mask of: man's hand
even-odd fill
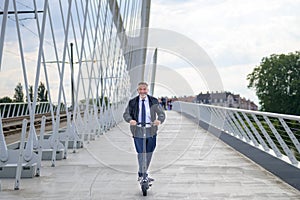
[[[137,122],[135,120],[131,120],[129,121],[130,125],[137,125]]]
[[[153,124],[156,126],[159,126],[161,123],[162,122],[158,120],[154,120]]]

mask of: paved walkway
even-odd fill
[[[62,161],[57,161],[57,166],[53,168],[48,161],[43,161],[43,165],[41,177],[21,180],[19,191],[13,191],[14,179],[2,179],[2,190],[0,194],[0,199],[36,200],[45,199],[110,199],[149,199],[153,200],[164,199],[258,199],[296,199],[300,199],[300,192],[280,180],[254,163],[199,127],[193,122],[177,113],[168,111],[166,123],[161,126],[158,138],[158,145],[152,161],[150,175],[156,179],[147,197],[143,197],[137,180],[137,160],[129,130],[128,124],[123,123],[86,145],[76,153],[70,153],[67,159]]]

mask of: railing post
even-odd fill
[[[300,153],[300,146],[299,142],[292,132],[289,127],[286,123],[282,118],[278,118],[281,123],[283,126],[285,130],[289,136],[296,148],[299,153]]]
[[[15,112],[17,104],[12,104],[14,105],[13,108],[12,114],[12,118],[15,117]]]
[[[44,135],[45,129],[46,117],[44,116],[42,117],[41,126],[39,140],[38,153],[38,157],[37,166],[36,175],[34,176],[38,177],[40,176],[41,166],[42,155],[43,145]]]
[[[68,154],[69,138],[71,134],[71,113],[69,112],[67,112],[67,127],[65,135],[66,138],[65,139],[64,147],[65,147],[64,159],[66,159],[68,155]],[[74,140],[75,142],[75,138],[74,136]]]
[[[277,157],[282,157],[282,155],[278,148],[270,137],[266,130],[264,128],[261,123],[257,118],[256,115],[252,114],[251,115],[252,117],[255,121],[259,128],[263,134],[264,136],[267,140],[272,149],[275,153]]]
[[[240,125],[236,118],[235,119],[234,111],[229,111],[229,115],[233,121],[239,132],[248,143],[250,143],[250,140],[248,136],[244,131],[242,127]]]
[[[298,164],[298,162],[293,154],[284,141],[280,135],[277,131],[276,129],[267,116],[263,116],[268,125],[272,131],[276,138],[280,144],[282,148],[290,160],[293,165],[294,163],[294,165]]]
[[[24,119],[22,125],[22,129],[20,145],[19,154],[16,172],[15,184],[14,188],[15,190],[19,190],[20,181],[21,177],[22,167],[24,157],[23,155],[25,142],[25,138],[27,126],[27,121],[28,120]]]
[[[29,115],[30,112],[29,111],[30,104],[28,104],[26,108],[25,115]],[[25,105],[24,104],[24,106],[25,106]]]
[[[246,132],[251,139],[251,141],[255,144],[253,145],[257,146],[259,145],[257,141],[251,132],[242,119],[238,113],[239,112],[235,112],[235,114],[237,117],[239,121],[242,125],[244,129],[245,131],[246,129]]]
[[[226,111],[223,109],[222,108],[223,112],[220,112],[221,114],[224,119],[224,131],[228,131],[226,132],[231,133],[236,137],[242,138],[241,135],[233,128],[237,128],[231,123],[232,121],[228,114],[228,111]]]
[[[18,104],[17,115],[16,115],[18,118],[20,114],[20,110],[21,104]]]
[[[7,161],[8,159],[8,152],[6,143],[5,138],[3,131],[2,123],[2,119],[0,116],[0,161],[3,162]]]
[[[237,136],[241,139],[243,139],[243,134],[241,134],[237,127],[232,119],[230,112],[229,110],[227,113],[226,119],[227,117],[227,121],[228,121],[230,126],[233,130],[233,134],[236,136]]]
[[[8,112],[7,113],[7,117],[5,118],[10,118],[11,117],[10,114],[11,108],[11,104],[9,104]]]
[[[269,147],[267,146],[265,142],[260,135],[256,129],[253,125],[249,118],[248,117],[245,113],[242,113],[243,116],[246,120],[250,127],[252,131],[255,135],[259,142],[263,147],[265,151],[269,151]]]
[[[23,104],[22,107],[22,111],[20,116],[24,116],[26,114],[23,112],[27,112],[25,110],[25,104]]]

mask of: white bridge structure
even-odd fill
[[[42,176],[42,160],[50,160],[52,167],[56,167],[57,160],[68,159],[68,152],[70,148],[74,153],[80,148],[94,140],[114,127],[122,121],[122,115],[128,101],[135,93],[136,84],[140,81],[147,81],[151,83],[150,92],[154,91],[157,54],[151,55],[147,49],[149,36],[149,24],[151,0],[61,0],[51,1],[47,0],[39,1],[1,0],[0,5],[0,73],[1,79],[14,80],[13,84],[21,83],[24,91],[24,102],[8,103],[0,103],[0,198],[1,196],[1,178],[15,178],[14,190],[19,190],[21,178],[26,177]],[[182,102],[174,102],[173,107],[175,111],[185,114],[203,128],[285,181],[296,189],[300,190],[300,143],[300,116],[295,116],[220,107],[208,105]],[[13,119],[18,117],[28,117],[23,120],[20,142],[7,145],[5,138],[2,120],[7,119]],[[38,102],[38,90],[40,82],[46,83],[48,102]],[[51,132],[45,132],[46,118],[51,121]],[[150,74],[146,64],[147,57],[151,57]],[[60,120],[63,115],[67,117],[66,123]],[[37,130],[36,120],[41,120],[40,125]],[[46,115],[41,118],[36,119],[36,115]]]
[[[1,118],[11,118],[23,116],[30,116],[29,120],[24,122],[20,144],[16,145],[17,149],[8,149],[1,125],[0,144],[1,172],[2,177],[11,177],[11,167],[17,168],[15,189],[18,189],[21,168],[27,166],[34,172],[38,161],[35,151],[40,148],[52,155],[45,156],[51,159],[53,168],[58,157],[66,157],[64,150],[68,147],[69,142],[73,142],[74,152],[78,141],[89,140],[106,131],[122,120],[121,115],[130,96],[131,86],[143,79],[143,63],[145,63],[146,55],[147,30],[142,28],[147,28],[149,23],[150,1],[139,0],[135,1],[115,0],[93,1],[76,0],[72,1],[35,1],[27,2],[4,0],[1,5],[0,65],[2,74],[9,74],[13,70],[18,73],[20,81],[23,86],[27,103],[7,104],[1,104]],[[36,114],[50,113],[52,124],[52,132],[51,137],[39,139],[34,123]],[[38,86],[41,81],[45,83],[48,99],[48,103],[38,102]],[[67,129],[64,134],[60,133],[59,127],[61,122],[60,117],[63,113],[68,116]],[[25,139],[27,123],[29,123],[29,134]],[[29,89],[32,84],[33,92]],[[40,134],[43,135],[43,126]]]

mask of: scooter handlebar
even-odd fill
[[[149,123],[141,122],[137,122],[137,125],[142,125],[142,127],[146,126],[147,125],[153,125],[155,123],[151,122]]]

